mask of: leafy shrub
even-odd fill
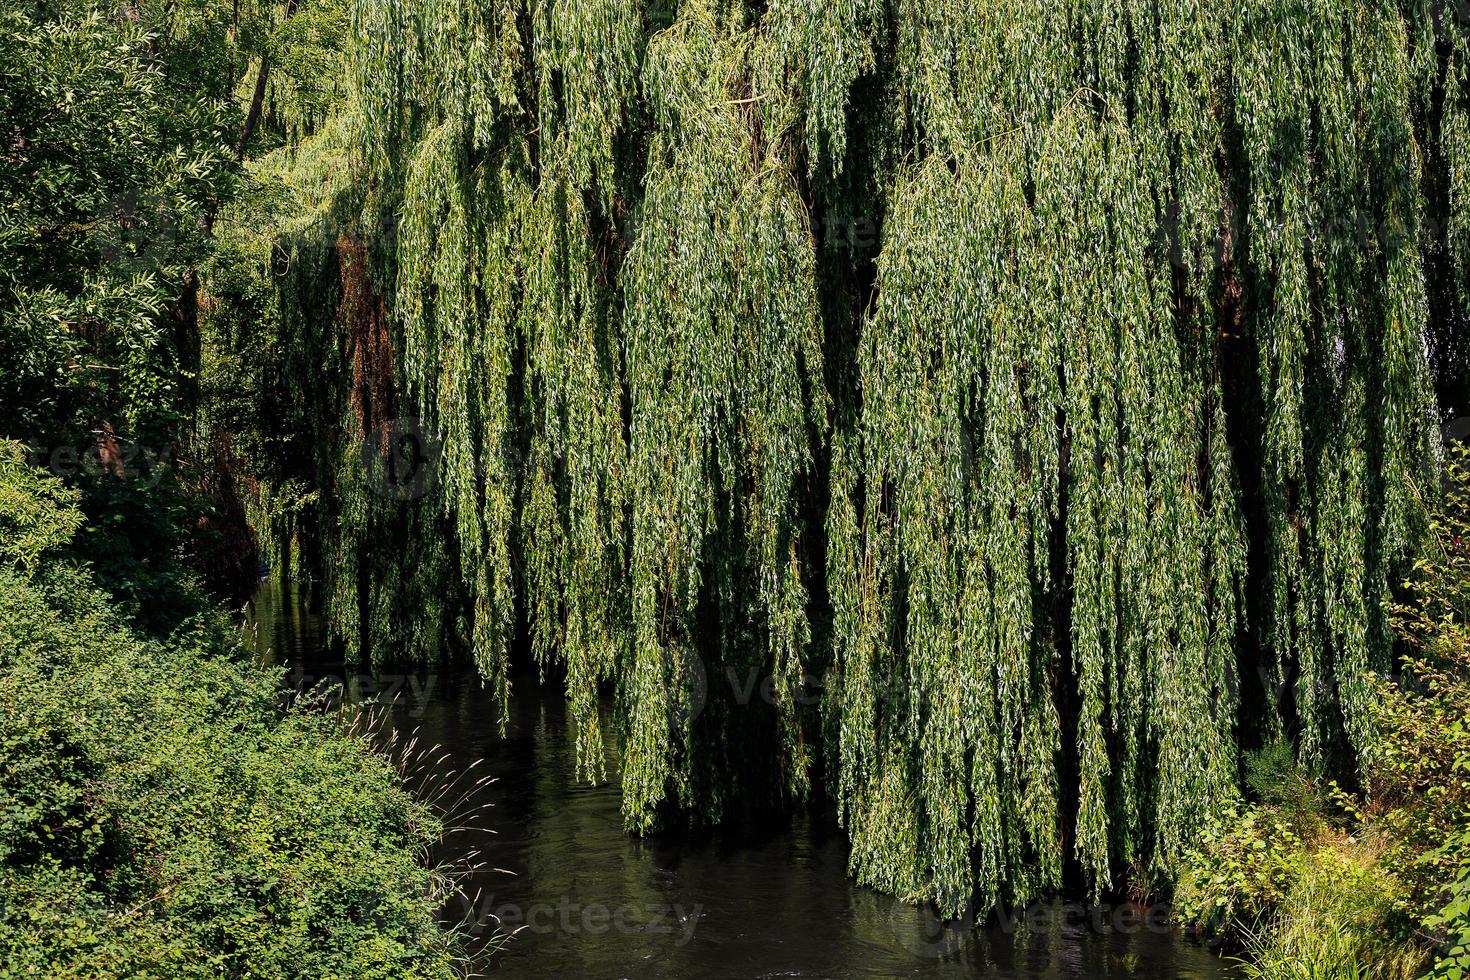
[[[79,494],[25,464],[23,447],[15,441],[0,440],[0,561],[29,570],[34,568],[44,554],[70,541],[83,522],[75,506]]]
[[[1238,939],[1246,955],[1245,975],[1253,980],[1394,980],[1416,976],[1426,955],[1414,938],[1406,884],[1383,864],[1382,848],[1375,838],[1364,834],[1363,815],[1355,799],[1318,774],[1299,765],[1289,741],[1275,741],[1245,757],[1245,785],[1255,802],[1238,802],[1219,817],[1185,865],[1174,897],[1176,914],[1197,929]]]
[[[1351,815],[1312,811],[1294,814],[1279,804],[1239,804],[1225,813],[1186,864],[1175,896],[1176,915],[1203,931],[1234,936],[1242,942],[1247,955],[1246,976],[1263,980],[1294,980],[1371,977],[1391,980],[1416,976],[1425,952],[1414,940],[1405,883],[1384,865],[1381,851],[1372,839],[1345,833],[1338,821]],[[1299,802],[1299,787],[1286,798],[1292,803]],[[1289,783],[1306,777],[1290,773]],[[1329,786],[1319,791],[1324,797],[1332,792]]]
[[[280,711],[274,678],[251,666],[231,624],[205,611],[158,639],[139,633],[85,570],[55,558],[32,569],[0,561],[0,975],[86,977],[223,975],[269,977],[436,977],[456,975],[453,937],[437,924],[436,911],[445,883],[423,860],[440,829],[433,813],[404,789],[397,770],[330,715]],[[44,476],[0,471],[0,502],[41,486],[32,503],[59,529],[74,522]]]
[[[1232,923],[1258,923],[1282,904],[1296,875],[1303,845],[1289,821],[1268,808],[1240,803],[1225,810],[1207,830],[1202,845],[1188,858],[1176,889],[1174,904],[1176,914],[1187,923],[1207,932],[1223,931]]]
[[[1245,785],[1257,800],[1280,811],[1286,819],[1307,832],[1318,828],[1330,803],[1320,774],[1303,768],[1297,760],[1295,750],[1288,740],[1276,739],[1257,751],[1245,754]]]

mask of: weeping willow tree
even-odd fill
[[[838,448],[831,527],[839,670],[830,703],[840,718],[839,783],[860,877],[955,909],[975,891],[1026,897],[1059,881],[1065,845],[1104,884],[1113,858],[1173,855],[1233,782],[1233,657],[1244,546],[1209,334],[1158,241],[1151,154],[1118,122],[1068,108],[1035,137],[977,157],[932,160],[906,175],[893,207],[880,270],[879,301],[860,348],[865,411],[855,440]],[[1076,783],[1059,785],[1063,758]]]
[[[1238,640],[1257,628],[1271,679],[1267,725],[1290,725],[1307,760],[1324,762],[1336,737],[1364,750],[1368,674],[1390,666],[1381,608],[1391,566],[1407,549],[1412,498],[1431,461],[1417,170],[1406,23],[1393,4],[1072,4],[1059,31],[1052,4],[1018,4],[903,19],[900,69],[930,142],[942,150],[900,180],[881,255],[877,307],[861,343],[863,414],[854,444],[840,447],[832,530],[841,684],[831,701],[841,714],[840,783],[861,877],[954,908],[970,893],[1025,896],[1055,881],[1063,856],[1075,856],[1094,885],[1108,885],[1110,867],[1155,863],[1164,872],[1233,781]],[[1245,622],[1246,533],[1235,460],[1256,465],[1265,592],[1260,623]],[[1222,371],[1225,356],[1246,361],[1248,378]]]
[[[358,54],[370,182],[396,209],[390,291],[400,329],[405,385],[442,445],[440,500],[454,527],[464,586],[472,597],[474,656],[503,692],[521,610],[539,662],[565,671],[583,766],[593,776],[603,771],[598,687],[614,685],[623,707],[625,807],[631,824],[649,828],[668,799],[715,817],[740,768],[717,744],[738,736],[737,711],[701,713],[712,673],[771,669],[794,685],[810,635],[799,508],[826,422],[821,335],[810,223],[788,159],[802,146],[789,95],[750,92],[777,58],[735,12],[694,6],[650,45],[642,11],[627,3],[537,5],[522,17],[511,7],[362,4],[356,16],[368,42]],[[781,787],[805,793],[812,754],[794,703],[784,695],[764,725],[783,748]],[[647,152],[630,160],[619,129],[636,113]]]
[[[1405,24],[1391,4],[1327,9],[1307,23],[1288,4],[1245,10],[1239,22],[1236,115],[1252,184],[1246,197],[1250,307],[1262,404],[1262,482],[1268,541],[1267,648],[1273,652],[1278,688],[1288,667],[1297,673],[1294,702],[1305,757],[1320,762],[1335,732],[1344,730],[1356,749],[1365,746],[1366,673],[1388,667],[1388,638],[1383,609],[1390,563],[1406,548],[1416,477],[1424,459],[1429,388],[1424,344],[1425,286],[1420,251],[1419,155],[1409,114],[1411,88]]]
[[[1470,307],[1470,7],[1462,2],[1417,1],[1405,4],[1410,14],[1410,40],[1414,53],[1411,62],[1416,129],[1425,155],[1424,180],[1426,210],[1422,225],[1430,301],[1430,346],[1441,403],[1448,411],[1464,415],[1468,404],[1462,382],[1470,368],[1470,325],[1465,316]]]
[[[752,62],[761,56],[749,34],[722,37],[722,25],[698,6],[652,45],[644,75],[654,124],[637,236],[622,275],[630,405],[629,493],[632,515],[632,657],[627,691],[631,721],[624,785],[626,813],[643,826],[671,780],[679,788],[685,768],[718,765],[718,745],[697,753],[667,721],[684,717],[677,692],[688,663],[701,655],[698,613],[702,592],[711,592],[718,624],[710,669],[756,666],[775,678],[773,705],[780,716],[783,784],[796,795],[806,793],[810,755],[793,702],[810,636],[798,523],[801,482],[813,465],[813,441],[826,427],[821,385],[822,351],[810,226],[783,155],[779,98],[757,90],[738,98],[752,83]],[[753,108],[767,98],[777,106]]]
[[[519,650],[566,684],[583,776],[602,778],[608,738],[621,743],[624,816],[640,832],[683,810],[714,821],[741,805],[830,793],[852,840],[852,871],[866,882],[955,912],[973,898],[1019,900],[1059,886],[1070,867],[1100,891],[1131,867],[1165,875],[1236,783],[1238,747],[1278,734],[1294,737],[1305,760],[1350,770],[1368,747],[1368,675],[1392,666],[1381,603],[1413,542],[1420,494],[1434,484],[1434,373],[1448,399],[1467,300],[1467,23],[1455,7],[1428,1],[1248,0],[1205,5],[1178,0],[692,1],[671,5],[619,0],[355,1],[347,103],[333,220],[285,235],[303,259],[276,273],[283,312],[337,379],[313,409],[325,428],[320,536],[338,630],[367,656],[466,648],[504,699]],[[433,493],[411,504],[372,498],[359,445],[383,418],[419,417],[439,450]],[[882,229],[872,246],[842,242],[833,225],[865,220]],[[810,676],[823,678],[819,707],[800,696]]]

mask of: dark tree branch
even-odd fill
[[[264,99],[268,84],[271,67],[271,54],[268,47],[263,53],[250,106],[237,143],[236,152],[237,159],[243,161],[250,140],[259,123],[263,110]],[[282,24],[286,23],[297,12],[298,0],[288,0]]]
[[[237,159],[243,161],[246,148],[262,114],[264,97],[267,87],[271,64],[270,51],[263,52],[250,106],[237,143],[236,152]]]

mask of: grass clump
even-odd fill
[[[1175,893],[1175,913],[1192,926],[1237,944],[1245,953],[1245,976],[1258,980],[1354,980],[1367,977],[1396,980],[1418,976],[1428,956],[1410,912],[1408,885],[1384,862],[1385,844],[1365,821],[1356,799],[1314,773],[1296,766],[1289,746],[1275,743],[1247,756],[1245,784],[1251,795],[1223,813],[1186,864]]]

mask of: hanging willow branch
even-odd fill
[[[645,831],[679,808],[716,820],[736,801],[804,796],[821,770],[852,840],[852,869],[861,880],[956,912],[972,899],[1025,899],[1058,885],[1069,860],[1100,890],[1130,864],[1167,872],[1235,785],[1238,747],[1272,730],[1295,737],[1306,760],[1350,768],[1369,744],[1367,674],[1392,662],[1382,603],[1416,535],[1416,502],[1434,472],[1431,324],[1462,324],[1470,295],[1470,94],[1465,22],[1428,1],[961,0],[690,1],[669,12],[629,0],[356,1],[352,171],[374,287],[391,325],[398,389],[442,445],[435,495],[394,522],[363,493],[360,455],[338,446],[329,464],[335,622],[380,655],[407,600],[421,597],[412,646],[431,623],[468,647],[503,698],[520,623],[542,672],[564,676],[583,775],[602,777],[608,737],[621,742],[625,819]],[[831,249],[832,221],[882,222],[873,266],[862,248]],[[300,293],[324,278],[329,252],[302,250]],[[390,566],[381,530],[391,525],[421,550]],[[769,703],[731,691],[750,676],[769,679]],[[795,696],[814,673],[826,676],[819,710]],[[1453,288],[1427,286],[1425,262],[1443,263]]]

